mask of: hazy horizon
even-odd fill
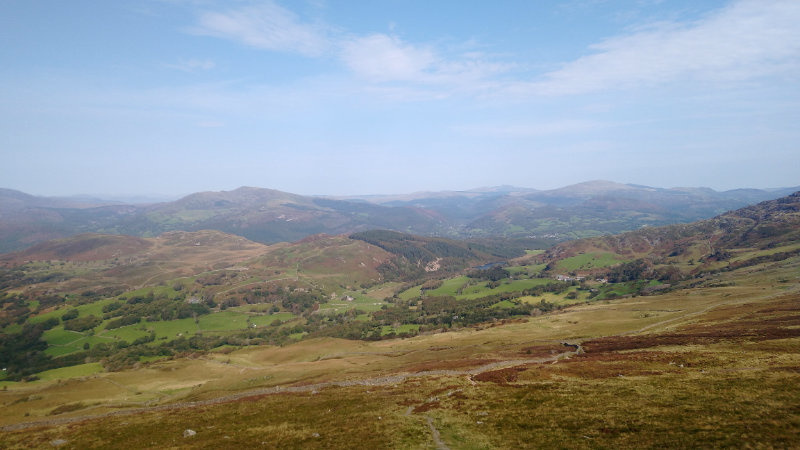
[[[707,186],[719,191],[756,186],[774,188],[800,185],[800,127],[800,2],[743,0],[599,2],[576,0],[554,4],[513,1],[486,3],[395,1],[367,4],[334,0],[221,2],[205,1],[59,2],[43,0],[0,4],[0,20],[5,44],[0,49],[0,176],[7,187],[42,196],[86,195],[178,197],[192,192],[230,190],[245,184],[306,195],[384,195],[505,185],[550,189],[596,179],[651,186]]]
[[[664,186],[644,185],[633,183],[619,183],[612,180],[586,180],[580,182],[545,188],[530,186],[499,185],[493,186],[479,186],[463,189],[421,190],[402,192],[368,192],[341,194],[315,193],[298,193],[266,186],[238,186],[234,188],[214,190],[210,189],[202,189],[197,191],[174,193],[176,194],[151,192],[106,194],[100,193],[86,193],[82,192],[74,193],[41,194],[5,186],[0,187],[39,197],[106,200],[132,203],[163,202],[177,200],[189,195],[205,192],[228,192],[243,188],[270,189],[288,193],[314,197],[332,197],[336,198],[361,197],[380,197],[403,196],[428,193],[461,192],[472,192],[497,188],[511,188],[525,190],[548,191],[586,183],[599,182],[606,182],[660,189],[711,189],[717,192],[722,192],[740,189],[752,189],[768,191],[799,187],[800,186],[745,186],[729,189],[717,189],[707,186]]]

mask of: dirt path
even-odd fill
[[[164,270],[160,263],[161,262],[154,262],[155,265],[158,270],[158,273],[150,277],[135,289],[142,289],[148,285],[152,280],[160,276],[163,276],[165,271]]]
[[[449,450],[449,447],[441,440],[439,431],[434,427],[433,420],[430,416],[426,417],[428,426],[431,430],[433,439],[436,446],[438,450]]]
[[[163,411],[227,403],[245,398],[282,393],[300,393],[316,391],[331,387],[372,386],[386,386],[400,383],[407,379],[438,376],[471,376],[494,370],[528,364],[541,364],[555,361],[581,353],[582,349],[578,346],[577,350],[565,352],[549,357],[508,360],[489,363],[469,370],[435,370],[378,377],[356,380],[347,380],[326,382],[297,386],[278,386],[253,390],[202,401],[192,402],[182,402],[158,406],[134,408],[94,415],[19,423],[0,427],[0,431],[12,431],[25,429],[33,427],[59,425],[106,417],[123,416],[154,411]]]

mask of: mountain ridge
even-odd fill
[[[708,188],[658,188],[594,180],[549,190],[539,190],[509,186],[501,186],[459,191],[422,192],[396,196],[305,196],[272,189],[245,186],[229,191],[207,191],[190,194],[174,201],[148,204],[128,204],[89,198],[39,197],[9,189],[0,189],[0,253],[23,249],[44,241],[84,233],[124,234],[143,237],[155,236],[166,231],[215,229],[264,243],[296,241],[317,233],[344,234],[375,229],[386,229],[413,234],[459,238],[482,237],[545,237],[554,241],[628,231],[642,227],[687,222],[711,217],[722,212],[784,195],[800,188],[740,189],[718,192]]]

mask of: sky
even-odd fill
[[[175,195],[256,186],[309,195],[387,194],[511,185],[545,190],[596,179],[661,187],[762,188],[800,186],[800,1],[742,0],[596,0],[532,1],[303,0],[285,1],[133,0],[123,2],[72,0],[5,0],[0,3],[0,186],[38,195]]]

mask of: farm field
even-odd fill
[[[571,272],[583,270],[588,270],[596,268],[602,268],[612,266],[626,261],[619,258],[612,253],[602,252],[590,252],[560,260],[557,265],[558,270],[566,272]]]
[[[800,262],[797,258],[765,271],[737,274],[732,286],[575,305],[559,313],[500,324],[404,339],[373,342],[315,339],[281,347],[234,350],[194,359],[154,362],[138,370],[98,373],[95,366],[76,366],[58,382],[50,378],[8,387],[0,397],[8,410],[2,424],[101,415],[90,421],[15,431],[7,428],[0,439],[3,446],[13,448],[29,441],[41,446],[58,438],[78,447],[126,441],[136,446],[257,444],[268,441],[277,447],[307,446],[333,448],[348,448],[354,432],[376,446],[435,447],[431,424],[448,447],[569,446],[587,444],[631,448],[645,440],[649,445],[679,446],[689,443],[714,447],[746,442],[752,445],[794,446],[800,422],[794,407],[800,399],[794,386],[800,379],[800,334],[793,327],[800,304],[799,286],[782,284],[778,281],[797,272]],[[164,410],[137,409],[123,417],[103,417],[102,413],[143,406],[147,402],[174,406]],[[370,425],[345,434],[340,431],[354,417]],[[51,397],[76,409],[48,416],[56,407]],[[580,342],[583,354],[571,355],[562,342]],[[241,392],[252,392],[240,400],[214,401]],[[687,427],[684,416],[709,417]],[[103,385],[103,402],[88,393],[97,389]],[[181,435],[186,428],[198,431],[191,441]],[[221,419],[233,415],[239,418],[235,423]],[[493,362],[502,362],[498,367],[480,369]],[[285,393],[269,393],[284,385]],[[525,362],[539,358],[547,363]]]

